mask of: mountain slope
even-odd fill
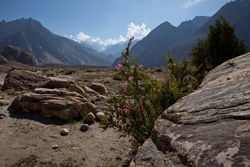
[[[237,26],[236,27],[236,34],[239,38],[244,40],[245,46],[246,44],[249,50],[250,48],[250,21],[249,23],[250,17],[250,1],[248,0],[237,0],[234,2],[230,2],[226,4],[217,12],[193,35],[181,43],[180,43],[174,48],[173,49],[174,56],[178,58],[183,57],[188,57],[189,52],[190,53],[191,49],[196,43],[198,39],[204,39],[206,38],[209,31],[209,26],[214,24],[215,20],[222,16],[229,22],[233,25]]]
[[[197,17],[191,21],[183,22],[177,27],[175,27],[166,22],[160,25],[156,28],[147,36],[139,42],[131,49],[131,53],[132,57],[136,59],[140,63],[146,66],[163,66],[165,62],[162,57],[167,53],[172,52],[176,59],[180,59],[189,57],[189,54],[192,48],[196,43],[198,39],[205,39],[209,30],[209,26],[214,24],[215,20],[222,16],[233,25],[237,26],[236,27],[236,35],[241,39],[243,39],[250,52],[250,0],[237,0],[228,3],[221,7],[219,11],[214,14],[211,18],[205,17],[206,18]],[[118,58],[113,64],[114,65],[118,63],[122,58]]]
[[[133,58],[134,58],[140,63],[146,66],[160,66],[165,64],[165,60],[164,62],[163,57],[167,53],[171,52],[172,48],[179,43],[183,41],[189,37],[199,29],[209,18],[210,17],[202,16],[198,16],[200,17],[196,17],[192,20],[187,21],[183,22],[177,27],[176,27],[172,25],[168,22],[163,23],[150,32],[148,35],[136,44],[134,46],[131,50],[131,54]],[[120,61],[121,57],[114,62],[115,65],[116,63]]]
[[[20,47],[26,50],[36,56],[39,62],[45,64],[55,63],[64,64],[71,64],[94,65],[102,65],[106,66],[111,64],[103,58],[103,54],[99,53],[92,49],[86,47],[74,41],[54,34],[45,28],[38,21],[31,19],[20,19],[10,22],[0,22],[0,50],[7,45],[12,45]]]

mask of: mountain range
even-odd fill
[[[27,51],[34,55],[37,59],[39,63],[44,64],[78,64],[87,65],[104,66],[108,66],[112,63],[106,59],[106,55],[100,53],[96,51],[67,38],[62,37],[55,34],[43,27],[41,23],[31,18],[27,19],[19,19],[9,22],[4,21],[0,22],[0,50],[2,50],[5,46],[9,45],[13,45],[22,48]]]
[[[138,61],[139,63],[149,67],[160,66],[164,66],[166,63],[163,57],[167,54],[172,54],[177,59],[188,58],[191,49],[196,43],[200,39],[205,39],[209,31],[209,26],[214,24],[215,20],[222,16],[233,25],[237,26],[236,27],[236,34],[239,38],[244,40],[244,42],[250,50],[250,0],[236,0],[226,4],[217,12],[211,17],[200,16],[188,21],[182,22],[178,27],[172,26],[169,22],[165,22],[160,25],[153,30],[145,37],[140,41],[135,44],[131,49],[131,54],[132,58]],[[114,61],[113,66],[117,64],[122,60],[121,56]]]

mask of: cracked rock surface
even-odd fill
[[[246,54],[230,60],[213,69],[206,77],[198,90],[190,94],[165,110],[161,117],[157,121],[150,140],[149,138],[141,147],[137,155],[132,162],[130,166],[142,166],[148,164],[147,166],[169,166],[174,167],[180,166],[180,162],[182,166],[203,167],[246,167],[250,166],[250,53]],[[175,155],[180,161],[171,161]],[[162,164],[169,161],[172,163]],[[146,155],[152,158],[145,158]],[[159,165],[156,162],[163,162]],[[158,149],[152,149],[154,147]]]

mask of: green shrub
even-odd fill
[[[192,48],[190,55],[192,62],[193,65],[198,69],[199,69],[196,74],[197,78],[201,82],[203,78],[206,73],[220,64],[228,60],[245,53],[248,51],[247,47],[244,45],[243,40],[238,39],[238,38],[235,34],[235,26],[233,26],[222,17],[221,17],[215,21],[215,24],[209,27],[210,32],[209,32],[206,40],[205,41],[201,40],[199,40],[197,44]]]
[[[170,63],[167,67],[169,71],[169,76],[165,82],[155,79],[153,79],[150,75],[146,75],[144,72],[143,66],[134,61],[132,65],[129,55],[129,48],[132,42],[133,38],[131,38],[126,49],[122,54],[124,58],[124,62],[120,62],[114,71],[116,71],[115,76],[119,76],[119,79],[122,81],[121,88],[117,96],[113,97],[109,101],[111,104],[109,110],[107,111],[106,118],[102,120],[101,125],[104,129],[111,128],[117,128],[124,136],[128,135],[132,137],[132,142],[137,146],[142,144],[150,135],[152,129],[153,129],[156,118],[157,119],[164,109],[176,102],[180,97],[187,94],[188,90],[188,81],[191,81],[185,76],[190,74],[191,70],[188,69],[187,62],[176,64],[173,58],[170,57],[166,60]]]

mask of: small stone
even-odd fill
[[[105,115],[103,112],[97,112],[96,115],[96,119],[100,121],[103,119],[104,119]]]
[[[61,135],[64,136],[68,135],[69,134],[69,130],[67,128],[63,128],[60,132]]]
[[[84,123],[91,124],[95,122],[95,115],[91,112],[85,117],[84,122]]]
[[[0,119],[5,119],[3,118],[7,117],[7,114],[3,113],[0,113]]]
[[[88,130],[89,128],[90,127],[86,124],[83,124],[80,128],[81,132],[82,130],[83,132]]]
[[[0,100],[0,106],[6,106],[10,103],[9,102],[8,100]]]
[[[52,147],[52,149],[57,149],[58,147],[58,145],[57,144],[53,144]]]

